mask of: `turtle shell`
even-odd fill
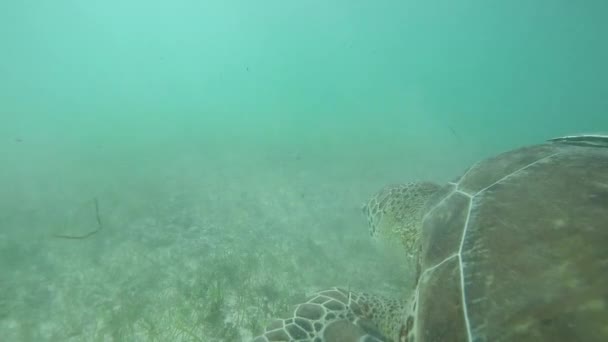
[[[608,136],[575,136],[555,139],[544,144],[519,148],[482,161],[472,167],[461,177],[443,188],[431,203],[423,221],[419,262],[420,276],[417,283],[412,313],[404,327],[404,339],[409,342],[438,341],[608,341]]]

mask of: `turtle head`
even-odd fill
[[[392,244],[398,244],[404,247],[407,255],[412,256],[416,253],[423,218],[427,208],[427,204],[432,196],[440,189],[439,185],[429,182],[411,182],[400,184],[393,184],[386,186],[372,196],[361,208],[367,220],[370,235],[373,239]]]

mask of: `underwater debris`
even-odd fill
[[[53,234],[53,237],[57,238],[68,239],[85,239],[99,232],[103,227],[100,215],[98,200],[97,198],[94,198],[95,217],[96,219],[97,225],[97,229],[94,230],[87,233],[83,235],[71,235]]]
[[[448,125],[448,127],[451,132],[459,142],[462,142],[462,139],[460,137],[452,127]]]

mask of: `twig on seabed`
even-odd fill
[[[94,230],[83,235],[67,235],[53,234],[53,237],[57,238],[68,239],[85,239],[99,232],[103,227],[102,222],[100,216],[98,200],[97,198],[94,198],[95,211],[95,215],[97,223],[97,229]]]

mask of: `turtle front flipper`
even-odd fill
[[[317,342],[394,342],[401,329],[402,319],[405,306],[396,300],[390,300],[379,296],[349,291],[339,288],[332,288],[315,293],[306,302],[296,305],[292,312],[290,317],[275,320],[268,325],[263,334],[255,338],[252,342],[277,342],[282,341]]]

